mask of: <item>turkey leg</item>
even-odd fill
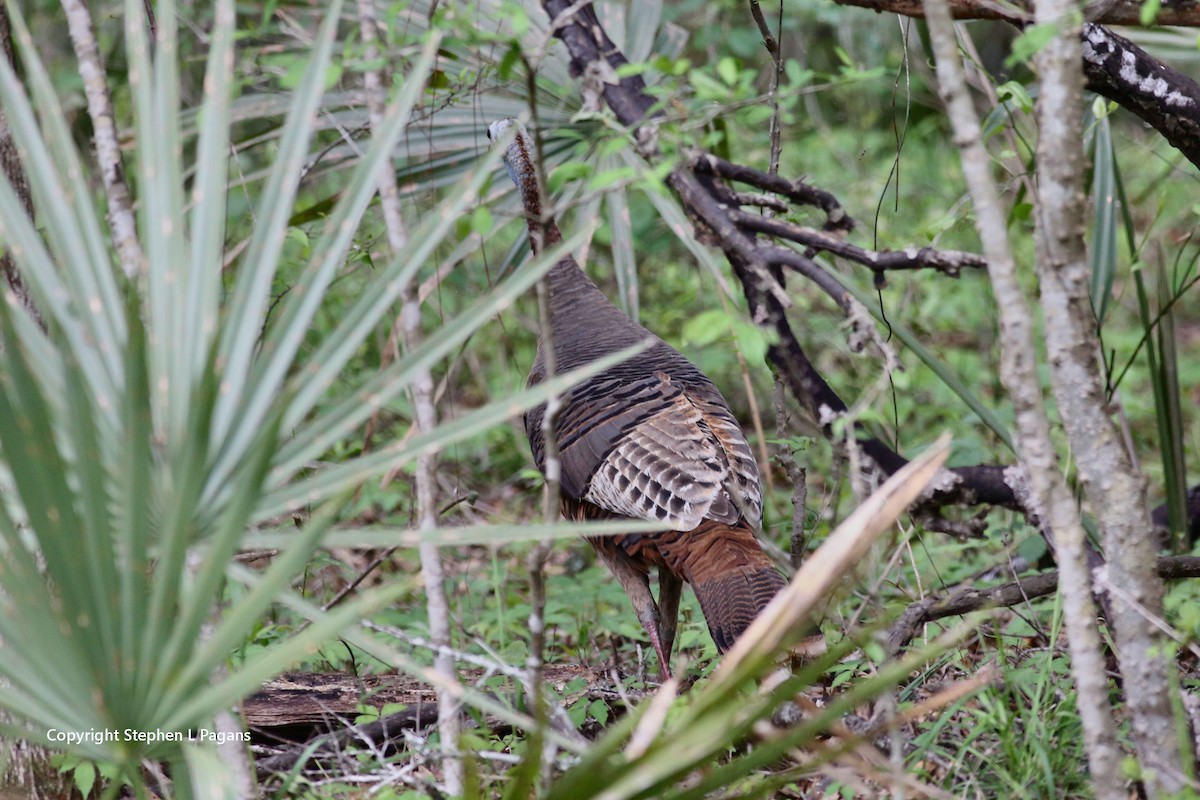
[[[665,566],[660,566],[658,573],[659,590],[658,599],[661,621],[662,648],[668,657],[671,655],[677,630],[678,612],[682,589],[683,581]],[[669,678],[669,672],[664,665],[663,676],[664,680]]]
[[[595,548],[605,564],[618,580],[632,604],[639,619],[650,639],[660,662],[660,675],[664,681],[670,678],[668,654],[670,649],[664,648],[663,628],[659,608],[650,591],[647,572],[637,566],[625,552],[609,542]],[[677,591],[671,618],[669,642],[673,641],[678,603]]]

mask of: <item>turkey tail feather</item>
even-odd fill
[[[781,574],[771,566],[754,572],[729,575],[692,584],[719,652],[725,653],[778,592],[787,584]]]
[[[700,604],[711,634],[720,652],[725,652],[787,582],[758,543],[750,529],[743,524],[734,525],[708,520],[694,530],[676,535],[678,541],[668,544],[660,540],[657,544],[669,566],[691,584]],[[681,543],[684,547],[671,547]]]

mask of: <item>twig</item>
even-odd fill
[[[363,581],[398,550],[400,546],[396,545],[388,548],[374,559],[368,566],[361,570],[357,576],[337,593],[333,598],[323,605],[322,610],[327,611],[335,607],[346,597],[356,590]]]
[[[757,441],[758,451],[763,480],[766,485],[768,495],[773,493],[775,487],[773,471],[770,467],[770,455],[762,421],[762,417],[754,389],[749,368],[741,347],[733,348],[738,363],[755,437]],[[732,320],[732,309],[725,293],[717,293],[724,313]],[[737,337],[731,320],[729,329],[731,339]]]
[[[781,150],[780,107],[778,101],[778,85],[784,69],[779,40],[773,36],[764,17],[758,0],[750,0],[750,8],[752,16],[763,38],[763,43],[773,62],[773,69],[769,83],[767,99],[772,109],[769,131],[770,145],[769,174],[774,175],[778,173],[779,161]],[[779,18],[781,28],[783,8],[781,0]]]
[[[805,468],[799,465],[789,441],[794,433],[786,407],[783,385],[777,376],[774,382],[774,400],[777,436],[784,441],[777,446],[777,459],[783,466],[792,486],[792,524],[789,542],[789,563],[793,570],[797,570],[803,562],[807,547],[807,534],[805,529],[807,494],[807,477]]]
[[[431,639],[438,645],[450,645],[450,622],[441,555],[436,542],[421,542],[418,548],[425,587]],[[456,700],[449,693],[438,689],[438,718],[445,788],[448,795],[457,796],[463,793],[463,764],[457,753],[461,722]],[[418,528],[424,532],[437,527],[436,456],[425,450],[417,457],[415,474]],[[395,173],[390,167],[379,172],[379,193],[389,246],[393,254],[403,252],[407,244],[407,237],[399,204]],[[429,432],[437,426],[437,414],[433,399],[434,386],[430,371],[426,368],[416,371],[411,387],[416,432]],[[401,322],[405,345],[409,353],[419,346],[422,337],[420,303],[411,287],[407,287],[402,295]],[[374,0],[357,0],[365,60],[371,64],[378,59],[376,22]],[[365,70],[363,78],[372,130],[377,129],[383,120],[385,88],[383,78],[376,70]],[[452,680],[455,675],[454,657],[439,652],[434,661],[434,669]]]
[[[708,153],[696,152],[692,154],[691,167],[699,174],[716,176],[732,181],[745,184],[761,190],[784,196],[793,203],[813,206],[822,210],[827,215],[825,230],[848,232],[854,228],[855,222],[845,211],[835,196],[800,179],[789,180],[781,176],[761,172],[750,167],[732,163]]]
[[[476,644],[487,653],[483,656],[463,650],[437,645],[430,641],[397,628],[379,625],[365,620],[364,627],[402,640],[414,646],[425,648],[437,654],[445,654],[453,657],[456,661],[482,667],[486,672],[475,682],[478,684],[496,674],[515,679],[524,687],[528,695],[531,691],[528,671],[508,664],[481,639],[474,637]],[[552,719],[550,721],[558,732],[568,739],[582,739],[563,709],[556,705],[547,704],[547,708]]]
[[[143,5],[145,11],[150,41],[153,45],[157,38],[157,28],[153,0],[144,0]]]
[[[537,730],[534,742],[541,738],[541,732],[548,723],[547,701],[545,696],[543,672],[545,643],[545,612],[546,598],[544,568],[550,547],[548,542],[542,541],[534,544],[527,557],[527,565],[530,575],[529,651],[526,659],[527,687]],[[538,775],[538,794],[554,756],[553,746],[548,742],[544,742],[540,753]],[[549,447],[547,447],[546,464],[550,462]],[[549,407],[545,418],[551,419]],[[550,494],[547,486],[546,494]]]
[[[133,279],[143,274],[144,256],[138,237],[128,187],[125,181],[113,109],[107,86],[107,76],[99,55],[90,12],[82,0],[61,0],[68,21],[69,31],[77,59],[93,129],[93,139],[107,200],[109,221],[123,271],[127,278]],[[162,56],[174,59],[174,53]],[[151,76],[143,76],[142,80],[149,80]]]
[[[737,205],[762,208],[777,213],[787,213],[790,209],[788,204],[774,196],[762,193],[742,192],[730,192]]]

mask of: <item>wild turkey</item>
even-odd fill
[[[569,254],[548,272],[548,317],[557,371],[566,371],[648,339],[648,349],[574,387],[563,396],[555,427],[561,465],[561,494],[564,517],[580,520],[623,518],[663,521],[671,530],[588,538],[600,557],[623,586],[651,640],[665,677],[675,636],[682,580],[692,585],[718,650],[724,652],[786,582],[755,539],[753,529],[761,525],[762,499],[758,467],[740,427],[715,385],[680,353],[628,317],[603,295]],[[496,141],[511,125],[519,128],[504,154],[505,165],[521,194],[535,252],[562,240],[554,220],[543,216],[531,137],[520,123],[502,119],[489,125],[488,137]],[[537,466],[545,471],[544,404],[526,413],[525,428]],[[544,341],[540,340],[528,384],[535,385],[545,378]],[[659,571],[659,596],[657,605],[647,583],[651,566]]]

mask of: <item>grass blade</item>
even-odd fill
[[[624,189],[616,189],[604,195],[610,230],[611,247],[614,269],[616,273],[621,307],[631,319],[637,321],[639,317],[639,292],[636,260],[633,251],[633,236],[628,199]]]
[[[1110,304],[1117,262],[1117,236],[1116,197],[1113,167],[1115,156],[1113,149],[1108,115],[1097,118],[1095,126],[1092,191],[1094,212],[1092,237],[1089,249],[1091,258],[1091,298],[1098,325],[1102,326]]]

